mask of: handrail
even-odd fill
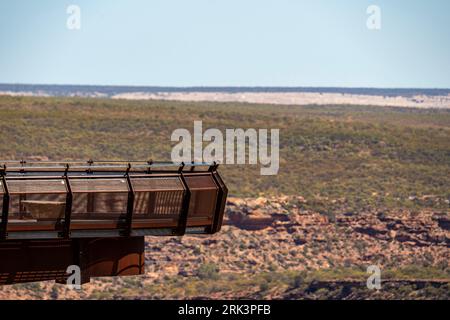
[[[184,163],[164,162],[154,162],[143,164],[132,164],[131,162],[128,164],[97,164],[79,165],[70,162],[64,163],[59,163],[52,165],[45,166],[41,165],[37,166],[29,165],[14,166],[15,161],[12,166],[7,166],[7,161],[4,164],[4,169],[5,173],[10,172],[23,172],[21,173],[29,172],[52,171],[65,171],[68,165],[70,167],[69,172],[76,172],[77,170],[90,171],[88,172],[97,171],[105,171],[109,170],[114,171],[128,171],[139,170],[151,172],[153,168],[155,172],[160,168],[170,168],[191,167],[192,169],[196,167],[207,167],[212,168],[216,165],[215,162],[211,163],[203,162],[193,162],[185,164]]]
[[[158,161],[115,161],[113,160],[109,161],[105,160],[99,161],[86,161],[88,162],[80,161],[36,161],[14,160],[0,160],[0,164],[20,164],[20,167],[24,167],[28,164],[36,164],[59,165],[64,166],[68,164],[72,166],[77,164],[85,166],[90,166],[106,164],[115,164],[115,167],[122,163],[122,166],[127,167],[129,163],[133,165],[136,164],[140,164],[146,166],[179,166],[182,164],[178,162]],[[184,164],[187,166],[192,166],[197,165],[202,166],[208,166],[213,164],[213,162],[188,162]]]

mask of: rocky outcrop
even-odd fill
[[[260,230],[265,229],[272,225],[277,221],[288,221],[287,213],[277,204],[277,206],[272,206],[270,200],[261,197],[256,199],[246,199],[230,198],[228,201],[226,215],[225,224],[229,225],[233,225],[241,229],[248,230]]]
[[[147,284],[162,283],[168,279],[197,277],[200,266],[214,266],[205,270],[216,270],[220,273],[244,275],[251,275],[276,271],[308,271],[322,269],[365,267],[369,265],[376,265],[383,269],[396,269],[405,266],[434,266],[447,269],[450,260],[448,220],[448,212],[439,212],[425,211],[412,213],[406,210],[395,210],[352,212],[346,209],[328,214],[323,214],[307,208],[308,201],[300,197],[283,197],[261,198],[229,198],[225,216],[225,223],[220,232],[214,235],[187,235],[183,237],[146,237],[146,274],[137,281],[142,288]],[[84,290],[88,291],[95,287],[97,291],[105,284],[100,280],[95,280],[92,284],[84,286]],[[298,292],[291,292],[275,297],[303,297],[304,291]],[[359,287],[353,284],[336,283],[336,287]],[[251,292],[244,292],[241,297],[251,298]],[[216,298],[228,298],[222,293],[217,293]],[[5,294],[11,295],[13,288]],[[320,284],[314,285],[320,290]],[[233,298],[238,296],[233,291]]]
[[[449,231],[450,231],[450,219],[447,217],[439,217],[438,219],[437,217],[438,226],[443,229]]]
[[[439,226],[439,220],[433,218],[434,212],[411,213],[407,211],[370,211],[348,214],[348,209],[335,213],[335,218],[330,220],[329,216],[307,209],[306,200],[301,197],[285,197],[261,198],[230,198],[227,204],[225,223],[220,232],[212,236],[186,236],[182,238],[148,238],[147,261],[148,268],[155,276],[167,267],[169,272],[187,276],[194,273],[199,264],[212,263],[220,267],[221,272],[257,272],[275,270],[305,270],[373,264],[392,267],[421,263],[428,265],[440,265],[450,260],[450,254],[448,248],[450,233]],[[182,266],[176,272],[174,264]]]

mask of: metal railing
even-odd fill
[[[123,178],[126,182],[127,203],[125,215],[117,217],[121,222],[114,230],[119,230],[121,236],[130,236],[133,232],[133,222],[136,217],[134,211],[134,204],[136,193],[133,187],[133,179],[144,178],[177,178],[181,182],[183,189],[181,212],[176,212],[178,216],[176,227],[166,226],[172,235],[184,235],[188,227],[189,209],[193,209],[191,201],[191,191],[185,175],[205,175],[211,178],[212,184],[208,187],[212,190],[210,196],[215,198],[214,210],[211,214],[211,222],[204,226],[204,233],[214,233],[220,230],[227,193],[226,187],[217,171],[218,163],[181,163],[142,161],[94,161],[90,160],[86,162],[74,161],[65,162],[45,161],[21,161],[1,161],[0,176],[3,186],[3,203],[0,230],[0,239],[9,239],[8,227],[11,223],[11,193],[8,187],[8,181],[17,181],[28,182],[31,186],[35,180],[43,181],[47,180],[62,179],[66,188],[64,210],[64,218],[55,223],[56,238],[72,238],[72,233],[74,197],[79,191],[74,190],[72,184],[76,180],[111,179]],[[162,192],[161,190],[156,189],[144,191],[150,193]],[[22,195],[18,203],[21,208],[23,200]],[[93,189],[85,193],[97,193]],[[16,237],[20,231],[15,230]],[[25,187],[24,192],[25,197],[27,193]],[[214,185],[214,189],[210,186]]]

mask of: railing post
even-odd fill
[[[7,234],[8,216],[9,208],[10,196],[8,188],[6,181],[6,165],[3,166],[1,173],[1,180],[3,184],[4,193],[3,198],[2,219],[0,233],[0,239],[4,240],[5,239],[7,238]]]
[[[225,209],[227,194],[228,196],[228,190],[217,171],[212,171],[212,176],[217,185],[219,189],[213,221],[210,231],[211,234],[218,232],[222,223]],[[219,166],[216,164],[215,169]]]
[[[175,235],[179,236],[183,236],[184,235],[186,231],[188,215],[189,211],[190,200],[191,196],[191,192],[187,184],[184,176],[182,170],[181,170],[180,174],[180,178],[185,189],[185,191],[182,208],[179,219],[177,228],[175,232]],[[184,163],[183,166],[184,168]]]
[[[217,162],[215,160],[212,165],[210,165],[209,169],[208,167],[208,172],[213,172],[217,170],[218,166]]]
[[[134,199],[135,197],[133,188],[130,177],[129,172],[131,168],[131,164],[129,162],[128,167],[126,173],[126,177],[129,190],[128,195],[127,209],[126,220],[126,224],[124,234],[126,236],[130,236],[132,231],[132,222],[134,207]]]
[[[152,172],[151,166],[153,165],[153,160],[151,160],[147,161],[148,168],[147,173],[147,174],[151,174]]]
[[[64,175],[64,180],[66,184],[67,192],[65,210],[65,215],[62,236],[67,239],[70,237],[70,227],[72,210],[73,196],[72,189],[70,184],[70,180],[68,176],[69,166],[67,163],[66,168]]]

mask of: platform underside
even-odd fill
[[[144,237],[122,237],[118,238],[95,238],[60,240],[36,240],[6,241],[0,242],[0,285],[30,282],[54,280],[61,283],[67,283],[67,271],[69,266],[79,266],[81,273],[81,284],[89,282],[91,277],[105,277],[116,276],[139,275],[144,273],[145,261],[144,252],[145,244]]]

